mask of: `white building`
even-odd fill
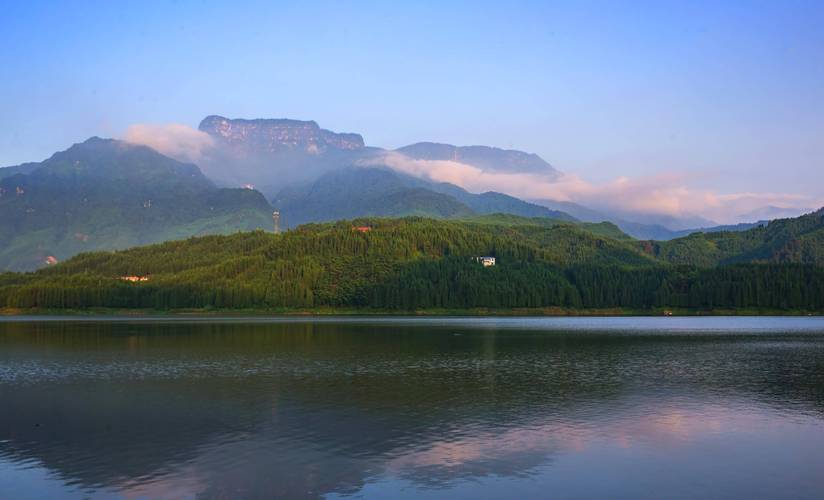
[[[483,267],[488,267],[495,266],[496,262],[496,258],[495,257],[487,256],[482,256],[478,257],[473,258],[478,262],[482,263]]]

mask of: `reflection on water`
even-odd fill
[[[183,498],[358,497],[507,498],[556,496],[582,498],[817,498],[824,487],[824,324],[820,319],[513,319],[258,321],[0,321],[0,496],[18,498]]]

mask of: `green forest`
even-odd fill
[[[278,235],[262,231],[243,232],[225,236],[205,236],[118,251],[81,254],[65,262],[31,273],[0,274],[0,307],[12,309],[80,309],[84,308],[309,310],[322,307],[406,311],[427,309],[516,308],[541,308],[657,310],[663,308],[704,310],[723,309],[760,309],[813,312],[824,311],[823,211],[797,218],[775,221],[766,226],[736,233],[697,234],[667,242],[636,241],[620,233],[615,226],[575,224],[546,219],[496,215],[476,217],[458,221],[411,217],[394,219],[367,218],[321,224],[308,224]],[[474,257],[495,256],[497,265],[485,268]]]

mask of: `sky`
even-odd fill
[[[480,144],[535,152],[566,175],[566,199],[585,203],[614,197],[617,209],[638,198],[677,200],[667,211],[697,213],[718,220],[760,204],[814,208],[824,203],[824,24],[824,1],[789,1],[417,2],[99,2],[4,2],[0,8],[0,166],[40,160],[90,136],[122,137],[136,124],[173,124],[195,127],[205,115],[310,119],[331,130],[362,133],[367,144],[391,149],[424,140],[464,145]],[[732,207],[729,200],[745,198],[752,203]],[[495,177],[484,188],[495,188]]]

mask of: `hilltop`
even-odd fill
[[[663,242],[641,243],[646,252],[657,258],[671,263],[693,265],[704,267],[729,264],[754,262],[767,263],[800,263],[820,266],[824,265],[824,208],[800,217],[774,220],[743,231],[698,232],[681,238]]]
[[[223,236],[207,236],[114,252],[82,254],[62,264],[30,274],[7,274],[0,276],[0,307],[77,308],[98,307],[171,309],[182,308],[292,308],[347,307],[383,310],[413,310],[423,308],[537,308],[544,307],[597,308],[616,307],[642,309],[669,307],[690,308],[741,307],[824,311],[824,267],[789,262],[756,264],[741,255],[740,264],[711,267],[675,265],[657,257],[637,241],[603,235],[604,228],[566,222],[495,215],[460,221],[437,220],[417,217],[395,219],[367,218],[321,224],[308,224],[278,236],[260,231]],[[481,256],[495,256],[497,265],[486,268],[475,260]]]

